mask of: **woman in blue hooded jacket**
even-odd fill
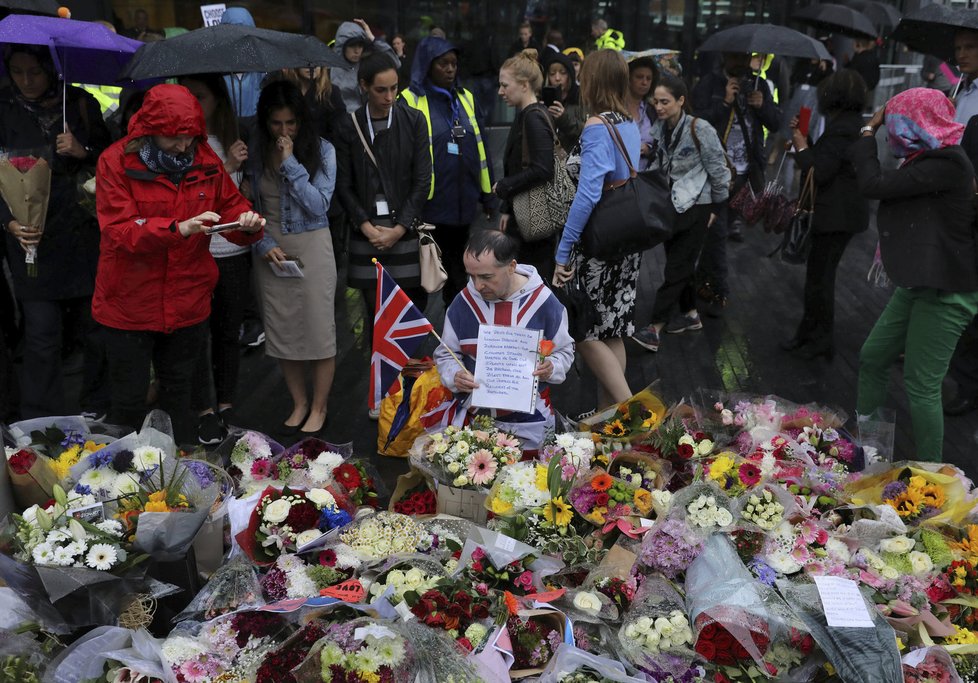
[[[492,189],[493,182],[487,150],[482,134],[481,118],[477,114],[473,94],[457,85],[458,49],[446,40],[438,37],[427,37],[418,46],[413,63],[411,87],[400,94],[408,104],[422,112],[427,120],[433,169],[428,199],[422,214],[422,221],[436,225],[435,236],[441,248],[448,279],[441,293],[447,306],[465,286],[467,279],[462,260],[470,229],[480,205],[487,216],[491,215]]]

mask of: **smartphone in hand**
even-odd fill
[[[810,107],[801,107],[798,116],[798,130],[803,136],[807,137],[809,133],[810,122],[812,111]]]
[[[215,225],[203,228],[202,233],[210,235],[228,231],[240,229],[241,227],[239,222],[235,221],[235,222]]]
[[[559,100],[560,88],[552,86],[544,86],[542,89],[542,99],[545,106],[549,107]]]

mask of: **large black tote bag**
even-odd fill
[[[619,151],[623,156],[629,169],[630,177],[607,185],[600,200],[594,208],[582,234],[581,244],[583,255],[603,260],[616,260],[651,248],[665,241],[672,235],[673,221],[675,216],[668,179],[661,171],[647,171],[639,174],[632,165],[620,134],[614,126],[601,117]]]

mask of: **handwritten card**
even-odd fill
[[[828,627],[875,628],[875,624],[865,604],[856,582],[842,577],[830,576],[815,576],[814,579],[820,596]]]
[[[538,379],[532,374],[536,367],[539,347],[543,335],[543,331],[508,326],[480,325],[478,337],[478,356],[476,361],[475,376],[480,385],[472,393],[472,404],[477,407],[507,410],[526,413],[535,412]]]

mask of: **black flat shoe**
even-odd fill
[[[303,438],[312,437],[318,438],[323,436],[327,428],[329,421],[329,415],[327,414],[324,419],[323,423],[318,430],[311,432],[299,429],[296,434]]]
[[[279,434],[283,436],[294,436],[300,433],[302,425],[307,421],[309,416],[312,413],[310,408],[305,414],[302,420],[297,425],[290,425],[283,423],[279,425]]]
[[[959,396],[954,399],[946,403],[943,407],[943,411],[945,415],[954,417],[966,415],[978,409],[978,397]]]

